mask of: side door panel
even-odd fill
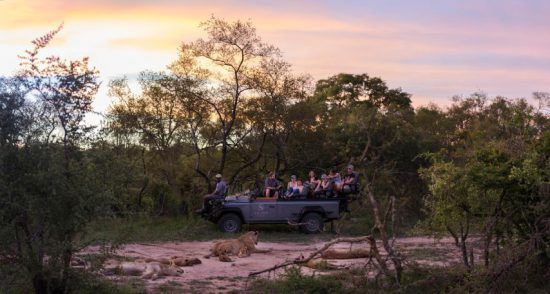
[[[299,221],[300,214],[303,207],[301,203],[293,201],[286,201],[282,202],[278,202],[278,216],[279,220],[284,221],[285,223],[290,220],[291,221]]]
[[[277,220],[277,203],[273,201],[261,201],[255,202],[249,204],[250,209],[249,214],[250,218],[250,222],[272,222]]]

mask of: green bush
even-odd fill
[[[333,279],[328,276],[313,276],[303,275],[299,267],[291,267],[286,270],[281,279],[277,280],[258,280],[254,282],[251,288],[251,293],[339,293],[343,291],[343,287],[341,283],[335,279]]]

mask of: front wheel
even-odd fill
[[[227,213],[222,216],[218,221],[218,225],[220,229],[222,232],[231,233],[236,233],[240,231],[242,226],[242,222],[239,216],[233,213]]]
[[[303,217],[301,221],[302,225],[300,227],[301,231],[307,234],[311,234],[318,233],[322,231],[324,227],[324,222],[322,216],[317,213],[312,212],[307,214]]]

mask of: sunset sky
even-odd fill
[[[160,70],[176,58],[178,44],[205,36],[197,24],[213,15],[229,20],[252,20],[264,40],[279,47],[298,73],[308,73],[318,79],[342,72],[363,73],[383,77],[391,87],[400,87],[412,94],[414,105],[422,105],[432,102],[446,106],[453,95],[465,95],[481,90],[492,96],[529,97],[533,91],[550,91],[550,1],[542,0],[448,1],[444,0],[316,1],[260,1],[92,0],[0,0],[0,76],[14,73],[18,66],[17,54],[30,47],[30,41],[64,22],[65,26],[47,51],[68,58],[89,56],[92,64],[100,70],[103,86],[95,104],[96,110],[103,111],[109,103],[105,86],[111,78],[125,75],[131,78],[144,69]]]

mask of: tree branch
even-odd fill
[[[266,272],[270,272],[280,268],[285,267],[291,265],[301,265],[305,264],[328,249],[333,245],[339,243],[356,243],[369,242],[371,245],[371,249],[372,251],[372,246],[374,239],[370,234],[369,236],[355,237],[348,237],[338,238],[331,241],[325,244],[324,246],[310,254],[307,258],[297,258],[271,267],[266,269],[249,273],[249,277],[258,275]],[[376,247],[376,245],[373,246]]]

